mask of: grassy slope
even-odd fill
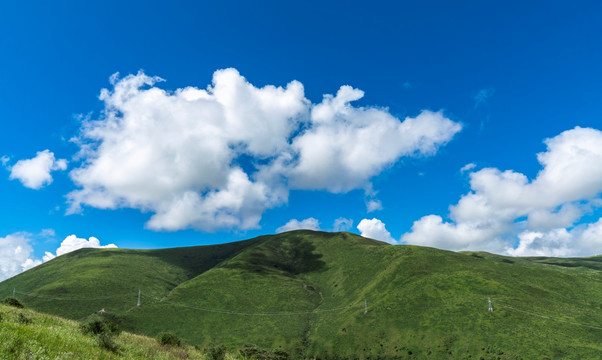
[[[172,330],[193,344],[222,343],[234,348],[246,343],[254,343],[267,348],[283,347],[296,354],[321,356],[427,358],[491,358],[594,358],[602,352],[602,330],[580,326],[574,323],[602,326],[602,284],[601,257],[585,259],[509,258],[483,253],[457,253],[411,246],[389,246],[348,233],[331,234],[307,231],[297,231],[229,245],[217,256],[213,247],[164,250],[160,253],[124,250],[83,251],[61,257],[35,269],[39,274],[28,272],[0,284],[0,293],[10,292],[13,286],[54,294],[63,286],[69,295],[88,296],[107,292],[107,285],[92,282],[100,273],[117,276],[110,285],[134,293],[134,298],[105,300],[100,303],[79,302],[73,310],[58,308],[59,302],[23,300],[36,308],[77,318],[104,304],[123,312],[124,325],[135,331],[153,336],[160,331]],[[141,308],[134,308],[137,283],[146,295]],[[64,275],[82,273],[82,263],[93,269],[104,263],[102,270],[85,270],[85,279]],[[225,310],[255,315],[208,312],[199,309]],[[487,313],[487,299],[492,296],[495,312]],[[283,312],[318,311],[308,314],[287,315]],[[368,301],[369,313],[364,315],[363,299]],[[350,305],[354,306],[333,312],[327,310]],[[279,315],[264,315],[276,311]],[[53,279],[51,270],[58,273]]]
[[[377,247],[364,251],[363,257],[366,261],[355,264],[353,271],[373,276],[358,294],[368,299],[370,310],[365,316],[356,309],[326,317],[321,315],[316,319],[310,339],[315,353],[327,353],[351,356],[365,356],[369,354],[393,355],[422,358],[429,356],[437,358],[489,357],[494,354],[504,358],[519,356],[526,358],[596,358],[602,351],[602,330],[594,329],[558,321],[563,320],[600,326],[602,319],[602,273],[575,268],[573,272],[551,266],[542,266],[520,259],[512,264],[512,259],[496,256],[486,259],[427,248],[406,246],[402,247]],[[336,288],[331,284],[319,284],[325,295],[335,296],[342,286],[339,281]],[[487,299],[490,295],[493,299],[495,312],[487,313]],[[342,274],[322,278],[345,280],[346,270],[336,269]],[[380,259],[382,268],[372,271],[375,259]],[[555,319],[542,318],[531,314],[544,315]],[[347,276],[354,281],[358,276]],[[325,342],[316,339],[330,339]]]
[[[145,337],[124,332],[115,338],[115,342],[119,347],[118,353],[113,353],[101,348],[92,336],[84,335],[80,330],[77,322],[53,316],[38,313],[28,309],[18,309],[0,304],[0,358],[5,359],[138,359],[142,360],[153,359],[203,359],[203,354],[190,346],[176,347],[160,346],[155,339]],[[29,323],[24,323],[23,318],[29,319]]]
[[[2,297],[12,295],[13,288],[19,291],[18,295],[30,306],[35,309],[73,319],[80,319],[102,308],[114,313],[123,313],[136,306],[138,289],[142,289],[145,293],[160,296],[168,292],[183,282],[198,275],[255,243],[251,240],[222,245],[152,250],[103,249],[82,249],[56,258],[17,276],[0,283],[0,293]],[[80,299],[66,301],[59,299]],[[32,293],[37,296],[25,296]]]

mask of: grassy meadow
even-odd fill
[[[188,345],[177,347],[160,345],[154,338],[150,338],[125,332],[120,333],[114,340],[118,350],[114,352],[100,346],[96,338],[83,333],[78,322],[51,315],[42,314],[29,309],[18,309],[5,305],[0,305],[0,358],[5,359],[130,359],[162,359],[166,360],[177,359],[206,359],[204,353]]]

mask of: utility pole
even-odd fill
[[[368,310],[367,305],[367,299],[365,299],[365,309],[364,314],[367,314]]]
[[[141,301],[140,296],[141,298],[141,292],[139,288],[138,297],[137,306],[140,307],[141,305]]]
[[[16,289],[14,287],[13,289],[13,293],[12,297],[15,298]]]
[[[492,301],[491,303],[491,298],[488,298],[488,307],[489,305],[488,310],[489,312],[493,312]]]

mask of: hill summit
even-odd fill
[[[346,232],[331,233],[300,230],[227,244],[155,250],[83,249],[64,255],[0,283],[0,294],[13,295],[33,309],[73,319],[81,319],[101,309],[119,318],[122,327],[132,332],[151,336],[170,330],[190,343],[198,345],[221,344],[233,349],[250,343],[264,348],[285,350],[294,357],[343,358],[494,358],[512,359],[553,358],[596,358],[602,351],[602,256],[580,259],[528,258],[511,258],[484,253],[458,253],[416,246],[394,246]],[[489,299],[494,310],[489,312]]]

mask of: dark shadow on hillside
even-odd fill
[[[149,251],[147,255],[157,257],[166,262],[179,267],[187,272],[189,280],[209,270],[219,264],[235,256],[249,247],[261,241],[261,237],[248,240],[231,243],[203,246],[176,248],[172,248]]]
[[[294,238],[278,241],[274,241],[265,243],[249,252],[249,254],[238,260],[227,264],[226,267],[246,270],[258,273],[267,273],[278,269],[291,275],[295,275],[317,271],[324,269],[327,264],[321,260],[323,254],[315,253],[316,247],[309,241],[304,239]]]

